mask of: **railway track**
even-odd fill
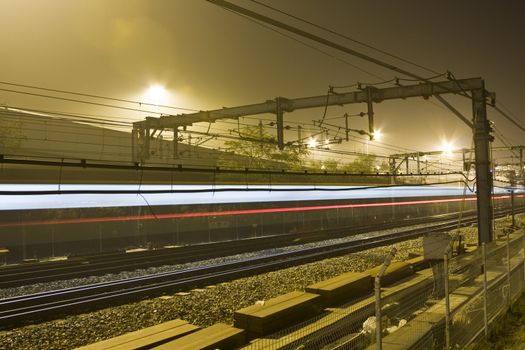
[[[0,324],[3,329],[10,328],[33,322],[54,318],[67,314],[89,311],[112,305],[124,304],[141,298],[158,296],[168,292],[184,290],[287,267],[326,258],[391,244],[421,236],[428,233],[452,230],[457,227],[457,220],[447,220],[446,222],[438,223],[422,228],[413,229],[324,246],[300,249],[294,251],[267,256],[173,272],[168,272],[152,275],[65,289],[9,298],[0,300]],[[463,219],[463,225],[470,225],[476,223],[476,217]],[[503,212],[500,216],[507,214]]]
[[[0,289],[32,284],[90,276],[94,276],[146,268],[156,266],[180,264],[249,252],[273,248],[303,244],[329,239],[387,229],[411,226],[423,223],[436,222],[446,219],[457,219],[458,213],[377,224],[334,228],[321,231],[302,232],[260,237],[235,241],[228,241],[143,251],[129,253],[121,252],[72,257],[65,261],[47,262],[40,262],[0,267]]]

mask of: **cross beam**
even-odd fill
[[[350,92],[337,94],[306,97],[291,99],[280,97],[260,103],[178,115],[168,115],[157,118],[147,117],[145,120],[133,123],[132,144],[134,155],[133,161],[143,162],[149,158],[149,139],[156,130],[173,129],[177,133],[179,127],[186,127],[201,122],[215,122],[221,119],[236,119],[243,116],[247,116],[271,113],[276,115],[277,135],[279,149],[284,149],[284,112],[290,113],[296,110],[329,106],[363,103],[367,104],[369,110],[372,103],[377,103],[388,100],[403,99],[413,97],[422,97],[426,98],[449,93],[460,93],[480,89],[483,85],[482,79],[477,78],[450,81],[428,82],[410,85],[384,88],[367,88]],[[369,128],[373,128],[373,113],[369,118]],[[464,122],[472,129],[473,125],[468,120]],[[373,135],[373,129],[369,133]]]
[[[489,144],[491,140],[489,123],[487,117],[486,107],[487,93],[484,86],[484,81],[480,78],[473,78],[460,80],[433,82],[428,81],[411,85],[359,90],[347,93],[288,99],[281,97],[261,103],[188,114],[163,116],[159,118],[149,118],[133,124],[132,143],[134,161],[142,162],[149,157],[149,139],[159,130],[170,128],[177,132],[178,128],[188,126],[198,122],[214,122],[220,119],[234,119],[243,116],[271,113],[276,115],[278,134],[278,145],[281,150],[284,146],[284,140],[283,113],[302,109],[359,103],[366,103],[369,108],[371,103],[377,103],[388,100],[403,99],[414,97],[428,97],[451,93],[463,93],[469,90],[472,94],[473,122],[462,119],[473,131],[475,142],[478,219],[478,227],[479,243],[492,241],[492,206],[491,202],[492,180],[490,169]]]
[[[450,93],[458,93],[482,88],[482,78],[474,78],[451,81],[433,82],[379,89],[379,88],[329,95],[324,95],[291,99],[279,97],[274,100],[268,100],[262,103],[205,111],[188,114],[162,116],[158,118],[148,118],[133,124],[135,128],[145,127],[154,129],[169,128],[176,126],[190,126],[194,123],[203,122],[214,122],[221,119],[234,119],[242,116],[255,115],[269,113],[276,114],[280,108],[285,112],[292,112],[296,110],[311,108],[358,103],[368,103],[369,92],[371,93],[372,101],[377,103],[385,100],[402,99],[412,97],[428,97]]]

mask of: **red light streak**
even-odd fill
[[[197,217],[220,216],[245,215],[254,214],[275,213],[324,210],[353,208],[384,207],[418,205],[441,203],[446,203],[466,201],[476,201],[476,197],[469,197],[465,198],[458,198],[427,200],[420,200],[393,202],[361,203],[329,205],[294,207],[255,209],[235,210],[185,213],[175,213],[151,215],[144,215],[117,217],[101,217],[74,219],[44,220],[40,220],[21,222],[0,223],[0,227],[16,227],[27,226],[50,225],[75,224],[86,223],[116,222],[144,220],[188,218]],[[500,196],[494,196],[494,200],[505,199],[509,199],[511,195],[504,195]],[[525,197],[525,195],[515,195],[515,197]]]

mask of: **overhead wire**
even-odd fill
[[[525,132],[525,127],[522,125],[516,120],[511,116],[505,112],[500,108],[498,106],[494,105],[493,108],[497,111],[504,117],[521,130]]]
[[[63,97],[28,92],[2,88],[0,88],[0,91],[2,91],[14,93],[27,95],[37,97],[47,98],[77,103],[92,105],[104,107],[111,108],[126,110],[144,113],[149,113],[157,115],[161,115],[164,113],[160,112],[147,110],[129,107],[119,106],[103,103],[82,100]]]
[[[362,72],[379,79],[385,79],[385,78],[377,74],[371,72],[345,60],[339,57],[319,48],[309,44],[306,42],[276,29],[262,23],[254,19],[231,10],[225,8],[225,10],[230,12],[245,19],[257,24],[262,27],[266,29],[274,32],[280,35],[295,41],[307,47],[323,54],[334,59],[355,69]]]
[[[0,190],[0,195],[46,195],[69,194],[153,194],[176,193],[203,193],[226,192],[310,192],[314,191],[329,192],[341,192],[350,191],[369,190],[385,188],[408,187],[421,187],[421,184],[399,184],[397,185],[384,185],[370,186],[348,187],[324,187],[314,186],[309,188],[299,187],[274,187],[270,188],[262,187],[218,187],[212,186],[212,188],[171,189],[159,189],[151,190],[139,188],[140,189],[118,190],[112,189],[108,190],[102,189],[78,189],[70,190],[66,189],[50,190],[36,190],[26,191],[20,190],[10,191]],[[424,186],[430,186],[451,184],[466,183],[464,180],[455,180],[451,181],[442,181],[424,184]],[[316,176],[316,173],[304,174],[304,176]],[[381,176],[377,174],[372,173],[365,175],[376,176]],[[354,175],[341,173],[341,176],[350,175]],[[391,176],[389,173],[382,176]],[[365,174],[355,174],[360,176]]]
[[[0,84],[5,85],[20,87],[51,92],[80,96],[93,98],[133,104],[144,105],[171,109],[191,111],[193,112],[197,112],[200,110],[184,107],[179,107],[160,104],[151,103],[132,100],[105,96],[90,94],[75,92],[71,91],[48,88],[35,86],[3,81],[0,81]]]
[[[325,27],[317,24],[295,15],[289,13],[271,6],[256,0],[248,0],[259,5],[267,8],[290,17],[319,29],[323,30],[327,32],[345,39],[358,44],[375,51],[391,57],[403,62],[435,74],[440,74],[432,69],[421,65],[403,58],[399,56],[393,54],[386,51],[365,43]]]

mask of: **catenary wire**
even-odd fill
[[[281,10],[256,0],[248,0],[257,4],[300,21],[309,25],[353,42],[386,55],[401,61],[422,69],[435,74],[440,74],[434,70],[403,58],[378,48],[335,31],[320,25],[314,23],[305,19]]]

